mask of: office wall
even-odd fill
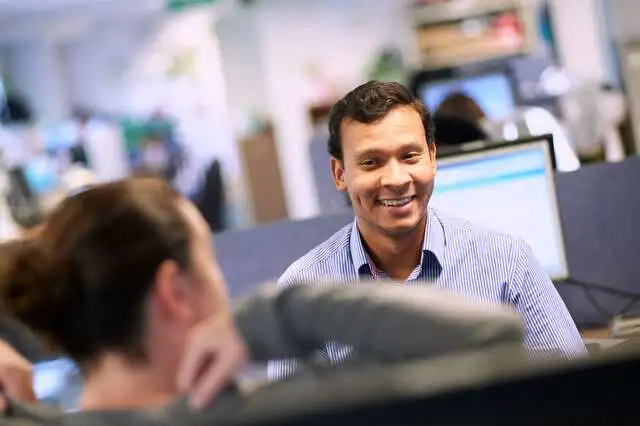
[[[0,46],[0,80],[1,78],[4,84],[8,83],[4,80],[8,77],[8,64],[9,66],[8,49],[4,46]]]
[[[12,88],[17,94],[24,97],[31,107],[36,117],[44,122],[54,122],[63,118],[68,114],[69,110],[67,91],[67,81],[64,70],[64,66],[60,51],[60,46],[55,43],[41,42],[33,40],[11,45],[5,49],[6,53],[6,72]]]
[[[640,38],[640,27],[638,24],[638,16],[640,16],[640,3],[636,0],[600,0],[603,1],[609,1],[613,10],[615,25],[612,26],[614,36],[617,41],[626,41]]]
[[[70,81],[70,96],[72,104],[89,106],[105,112],[147,115],[160,107],[178,119],[183,139],[190,151],[193,169],[188,178],[187,187],[194,188],[201,170],[209,164],[213,157],[221,159],[230,181],[237,179],[240,173],[237,148],[232,136],[228,117],[227,94],[218,41],[213,26],[215,15],[206,10],[197,10],[187,14],[142,16],[134,20],[102,22],[82,37],[68,44],[65,49],[66,66]]]
[[[118,113],[136,107],[126,80],[130,69],[134,66],[139,55],[143,54],[145,46],[158,23],[152,17],[118,22],[111,21],[98,23],[80,38],[68,43],[64,49],[66,68],[70,80],[69,91],[71,102],[76,105],[92,107],[105,112]]]
[[[600,5],[600,0],[548,0],[552,11],[553,27],[557,43],[561,64],[565,69],[570,79],[577,85],[584,83],[606,81],[608,73],[607,57],[601,36]]]
[[[231,121],[234,132],[238,138],[242,138],[251,132],[254,120],[259,118],[269,109],[265,94],[264,64],[262,48],[257,20],[259,16],[253,8],[238,8],[235,12],[218,22],[215,30],[220,41],[223,71],[225,75]]]

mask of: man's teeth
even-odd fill
[[[412,199],[412,197],[405,197],[405,198],[390,200],[391,199],[385,200],[380,200],[380,203],[385,206],[394,207],[402,206],[408,204]]]

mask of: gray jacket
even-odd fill
[[[436,357],[478,349],[502,346],[510,346],[510,359],[523,356],[521,324],[517,316],[506,308],[473,304],[459,297],[426,287],[407,287],[395,284],[365,283],[356,286],[325,286],[303,285],[277,290],[274,285],[265,286],[256,294],[238,303],[235,310],[237,325],[249,348],[253,360],[260,361],[289,357],[308,358],[329,339],[352,346],[358,355],[357,360],[341,369],[382,368],[400,362]],[[314,381],[335,380],[340,370],[334,373],[298,377],[252,390],[243,389],[239,383],[232,386],[205,410],[198,413],[191,412],[181,398],[160,411],[89,412],[65,414],[41,407],[32,407],[14,403],[1,423],[6,426],[81,425],[130,425],[134,426],[157,425],[235,424],[242,421],[244,416],[252,417],[286,404],[294,397],[299,398],[306,393],[300,389],[313,389]]]

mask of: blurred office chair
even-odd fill
[[[4,317],[0,323],[0,338],[6,342],[15,349],[18,353],[31,362],[36,362],[47,356],[46,347],[36,336],[33,332],[26,327],[11,318]]]

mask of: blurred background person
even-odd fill
[[[484,124],[487,119],[486,115],[480,106],[469,96],[461,92],[455,92],[448,95],[437,108],[434,113],[433,117],[435,128],[435,137],[437,144],[442,146],[453,145],[457,145],[470,142],[487,140],[489,137],[483,128]]]

